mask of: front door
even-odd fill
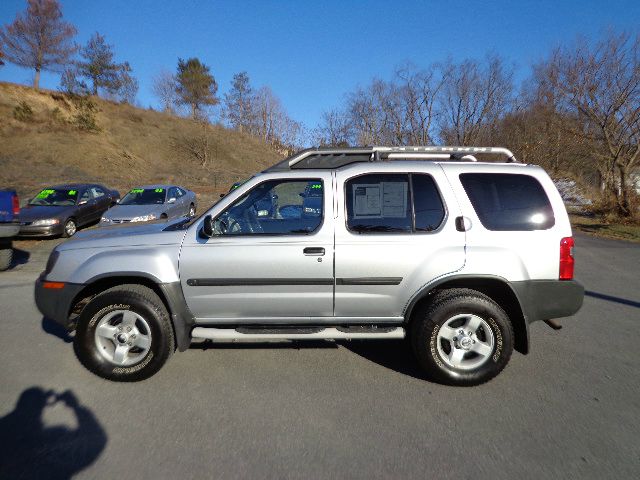
[[[289,172],[286,177],[270,175],[257,178],[236,190],[212,209],[211,213],[214,219],[214,237],[208,238],[200,236],[202,222],[190,229],[184,241],[180,259],[180,275],[183,289],[189,308],[200,323],[246,323],[263,324],[284,322],[288,323],[330,320],[333,314],[334,277],[333,272],[333,222],[332,177],[330,172],[308,175]]]

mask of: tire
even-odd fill
[[[71,218],[70,218],[66,220],[64,224],[62,236],[66,238],[68,238],[74,235],[77,231],[77,224],[75,219]]]
[[[8,248],[4,248],[0,249],[0,271],[7,270],[11,265],[13,257],[13,251],[12,246]]]
[[[415,313],[410,326],[410,338],[414,353],[420,365],[433,380],[440,383],[459,386],[472,386],[484,383],[492,379],[504,369],[512,355],[514,339],[513,328],[507,315],[495,302],[485,295],[477,291],[469,289],[449,289],[436,293],[429,304]]]
[[[107,290],[93,298],[86,306],[80,315],[74,340],[74,350],[79,360],[88,370],[101,377],[112,381],[131,382],[144,380],[152,376],[164,365],[175,349],[174,335],[168,312],[162,301],[154,291],[141,285],[121,285]]]

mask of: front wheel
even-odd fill
[[[419,363],[433,379],[441,383],[462,386],[473,386],[489,381],[504,369],[510,358],[513,350],[513,330],[508,316],[493,300],[479,292],[468,289],[456,289],[436,295],[428,306],[417,313],[413,320],[410,333],[412,346]]]
[[[72,236],[76,233],[77,229],[77,225],[75,220],[73,219],[67,219],[64,225],[63,232],[63,236],[67,238]]]
[[[121,285],[107,290],[93,298],[82,311],[78,323],[74,343],[74,349],[79,360],[88,370],[101,377],[115,381],[139,381],[150,377],[162,367],[174,350],[174,336],[168,313],[162,301],[152,289],[139,285]]]

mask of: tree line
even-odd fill
[[[440,144],[471,146],[502,145],[510,147],[520,160],[543,165],[554,176],[567,175],[601,187],[604,207],[623,217],[638,215],[639,200],[632,183],[632,175],[640,176],[640,35],[610,32],[591,42],[584,40],[555,49],[532,67],[533,74],[518,86],[514,83],[514,67],[495,54],[481,60],[445,61],[422,68],[406,65],[396,70],[390,80],[375,79],[347,94],[341,107],[323,112],[321,121],[313,133],[314,143],[325,146],[371,145],[417,145]]]

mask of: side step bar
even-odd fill
[[[274,333],[243,333],[235,329],[224,328],[197,327],[193,329],[191,336],[195,339],[203,339],[227,341],[275,340],[294,340],[343,339],[401,339],[405,337],[405,328],[399,327],[388,329],[380,329],[380,332],[370,332],[344,331],[332,327],[324,328],[319,331],[308,333],[289,333],[285,331]]]

